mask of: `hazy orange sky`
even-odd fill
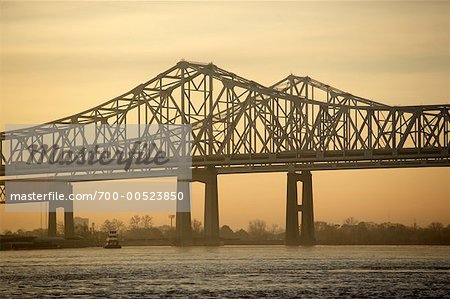
[[[7,124],[39,124],[90,108],[118,95],[155,76],[181,59],[211,63],[268,86],[291,73],[306,75],[357,95],[392,105],[405,105],[450,103],[450,2],[340,2],[188,2],[177,3],[169,2],[63,2],[2,2],[0,6],[0,70],[1,130]],[[315,219],[339,223],[351,215],[359,220],[382,222],[386,221],[425,225],[434,220],[450,224],[450,168],[433,169],[330,171],[313,172]],[[219,178],[220,221],[234,228],[246,227],[249,220],[259,218],[284,227],[286,175],[279,173],[254,175],[224,175]],[[0,230],[39,226],[41,216],[29,213],[19,216],[1,212]],[[193,217],[203,219],[202,187],[194,183]],[[156,224],[169,224],[168,214],[154,214]],[[111,215],[91,215],[90,219],[98,223]],[[129,218],[128,214],[114,217]]]

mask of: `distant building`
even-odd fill
[[[89,218],[75,217],[74,218],[74,228],[76,232],[81,233],[87,233],[89,230]]]

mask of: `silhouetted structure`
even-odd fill
[[[300,240],[307,245],[314,242],[314,229],[312,183],[311,171],[318,170],[402,167],[430,167],[450,165],[449,144],[450,105],[437,105],[393,107],[355,96],[306,77],[298,77],[291,75],[270,87],[266,87],[210,64],[192,63],[180,60],[175,66],[128,92],[92,109],[39,126],[0,134],[1,144],[1,169],[4,176],[5,166],[24,162],[21,154],[45,136],[51,136],[55,140],[66,140],[62,147],[68,149],[95,144],[105,144],[109,147],[128,147],[132,145],[123,134],[106,132],[87,144],[70,143],[73,137],[84,132],[66,128],[72,124],[114,125],[135,123],[148,125],[157,124],[190,124],[192,128],[192,178],[178,177],[179,190],[188,191],[190,181],[200,181],[206,185],[205,200],[204,233],[213,245],[217,243],[219,232],[217,174],[268,172],[288,172],[286,220],[286,244],[297,244]],[[184,210],[176,215],[176,231],[179,244],[190,244],[192,240],[190,212]],[[62,165],[58,170],[60,178],[75,182],[92,179],[92,172],[88,177],[86,168],[66,169]],[[123,179],[131,176],[119,165],[114,168],[92,170],[96,179]],[[132,177],[158,176],[158,171],[150,173],[145,168],[133,171]],[[299,180],[303,185],[302,205],[298,206],[296,185]],[[302,212],[301,235],[298,230],[298,211]],[[190,206],[190,199],[186,197],[183,204]],[[167,148],[165,153],[175,154],[171,148]],[[49,223],[49,233],[54,231]],[[54,223],[52,215],[48,222]],[[42,168],[42,174],[48,172]]]

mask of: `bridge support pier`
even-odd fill
[[[48,237],[55,237],[57,234],[57,224],[56,209],[60,207],[64,209],[64,238],[70,238],[74,236],[74,226],[73,205],[73,201],[65,201],[61,202],[49,201],[48,224]],[[72,184],[67,184],[67,190],[65,190],[66,196],[72,193]]]
[[[302,171],[301,179],[302,183],[302,203],[301,210],[302,214],[301,223],[301,230],[300,241],[302,245],[313,245],[315,242],[314,214],[313,211],[313,200],[312,175],[310,171]]]
[[[177,200],[176,225],[176,246],[187,246],[192,245],[193,241],[192,236],[191,217],[190,194],[190,180],[187,180],[179,176],[177,179],[177,192],[183,192],[183,200]]]
[[[74,225],[73,206],[73,202],[71,201],[69,205],[71,206],[69,207],[66,206],[64,209],[64,234],[66,239],[74,236]]]
[[[294,172],[288,172],[287,177],[287,191],[286,214],[286,222],[285,245],[299,245],[299,230],[298,211],[297,188],[297,182],[299,179],[300,175]]]
[[[300,174],[292,171],[287,173],[287,191],[286,214],[286,228],[285,241],[286,245],[311,245],[315,242],[313,209],[312,184],[312,176],[310,171],[302,171]],[[302,205],[298,205],[297,182],[302,181]],[[299,237],[299,225],[298,212],[302,211],[301,226],[301,233]]]
[[[204,239],[205,245],[216,246],[220,245],[219,228],[218,192],[217,175],[217,171],[214,166],[210,166],[204,169],[196,169],[193,171],[191,179],[183,179],[178,176],[178,192],[183,192],[184,196],[183,201],[177,201],[176,226],[176,245],[181,246],[188,246],[193,244],[191,221],[190,196],[190,182],[200,182],[205,184],[204,226]]]
[[[217,171],[214,166],[210,166],[205,169],[199,170],[193,173],[193,180],[201,182],[205,184],[205,192],[204,215],[204,238],[206,245],[216,246],[220,245],[219,228],[219,220],[218,197]]]
[[[52,211],[51,207],[52,203],[53,202],[49,202],[48,222],[48,236],[51,237],[55,237],[57,233],[57,224],[56,215],[56,211]]]
[[[176,244],[180,246],[185,246],[192,245],[193,241],[191,224],[190,201],[190,182],[200,182],[205,184],[204,224],[204,245],[216,246],[220,245],[219,228],[218,192],[217,175],[217,171],[214,166],[210,166],[204,169],[195,169],[192,174],[192,178],[184,180],[178,178],[178,192],[183,192],[184,194],[183,202],[177,201],[177,215],[176,224],[177,240]]]

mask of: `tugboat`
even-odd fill
[[[104,248],[109,249],[117,249],[121,248],[121,246],[118,241],[118,236],[117,231],[113,230],[109,231],[109,232],[105,247],[104,245]]]

